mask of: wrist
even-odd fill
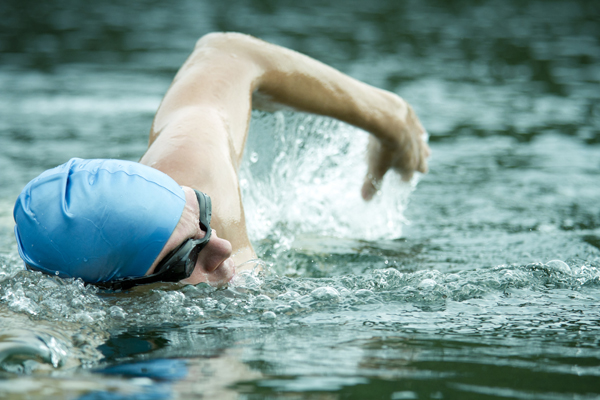
[[[406,123],[406,118],[410,107],[406,101],[399,96],[391,92],[380,89],[378,95],[379,99],[373,105],[377,112],[372,113],[375,118],[371,121],[372,125],[370,132],[381,141],[389,145],[395,145],[397,140],[397,136],[399,132]]]

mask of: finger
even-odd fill
[[[383,177],[389,168],[389,164],[387,165],[378,164],[373,168],[369,168],[369,171],[365,177],[362,189],[362,195],[363,199],[367,200],[371,200],[374,195],[380,190],[382,183]]]
[[[377,193],[378,189],[374,184],[371,179],[367,176],[364,182],[361,190],[361,194],[362,198],[366,201],[370,201],[376,193]]]
[[[380,142],[372,136],[369,141],[368,150],[368,170],[364,180],[361,192],[362,197],[367,201],[371,200],[380,188],[383,177],[391,165],[391,161],[392,157],[389,151],[381,146]]]
[[[370,201],[381,188],[382,185],[383,175],[374,175],[368,172],[365,177],[361,191],[361,195],[365,201]]]
[[[427,160],[424,154],[422,154],[419,160],[419,163],[416,169],[420,172],[423,173],[427,173],[428,169]]]
[[[401,179],[406,182],[410,181],[412,179],[414,172],[412,171],[403,171],[405,172],[401,172]]]
[[[431,153],[430,149],[427,143],[422,143],[421,155],[417,169],[418,171],[423,173],[427,173],[428,169],[427,160]]]

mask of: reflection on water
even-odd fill
[[[0,396],[11,398],[188,398],[384,398],[388,399],[445,398],[591,399],[599,396],[600,219],[598,173],[600,169],[599,4],[593,1],[385,1],[357,2],[265,0],[220,2],[100,1],[88,4],[70,0],[39,2],[6,0],[0,7],[0,89],[0,329]],[[323,118],[284,112],[255,114],[240,176],[250,233],[265,266],[265,273],[240,275],[229,288],[218,290],[205,286],[156,285],[124,293],[103,292],[78,282],[22,270],[12,231],[12,204],[22,186],[39,172],[74,157],[114,157],[135,160],[143,153],[152,116],[174,73],[200,35],[213,30],[240,30],[308,53],[363,80],[401,94],[413,104],[429,132],[433,153],[430,173],[406,186],[390,175],[374,203],[366,205],[359,200],[365,134],[349,126]]]

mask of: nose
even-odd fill
[[[219,247],[225,258],[229,258],[232,254],[232,247],[231,242],[225,239],[218,237],[217,231],[213,229],[212,231],[211,238],[209,242],[215,241],[215,245]]]
[[[199,254],[198,261],[206,272],[211,272],[218,268],[221,263],[230,257],[232,253],[232,245],[228,240],[219,238],[216,231],[212,230],[211,238],[206,246]]]

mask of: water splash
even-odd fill
[[[365,151],[368,137],[367,133],[345,124],[327,118],[310,115],[281,112],[270,114],[254,112],[246,152],[251,155],[245,158],[240,169],[241,185],[249,233],[253,242],[268,241],[272,250],[289,249],[296,235],[308,233],[317,235],[371,240],[376,239],[401,237],[402,226],[407,223],[403,213],[408,202],[409,194],[416,184],[416,177],[411,184],[403,183],[395,173],[388,174],[384,180],[381,192],[369,203],[364,202],[359,194],[366,170]]]

